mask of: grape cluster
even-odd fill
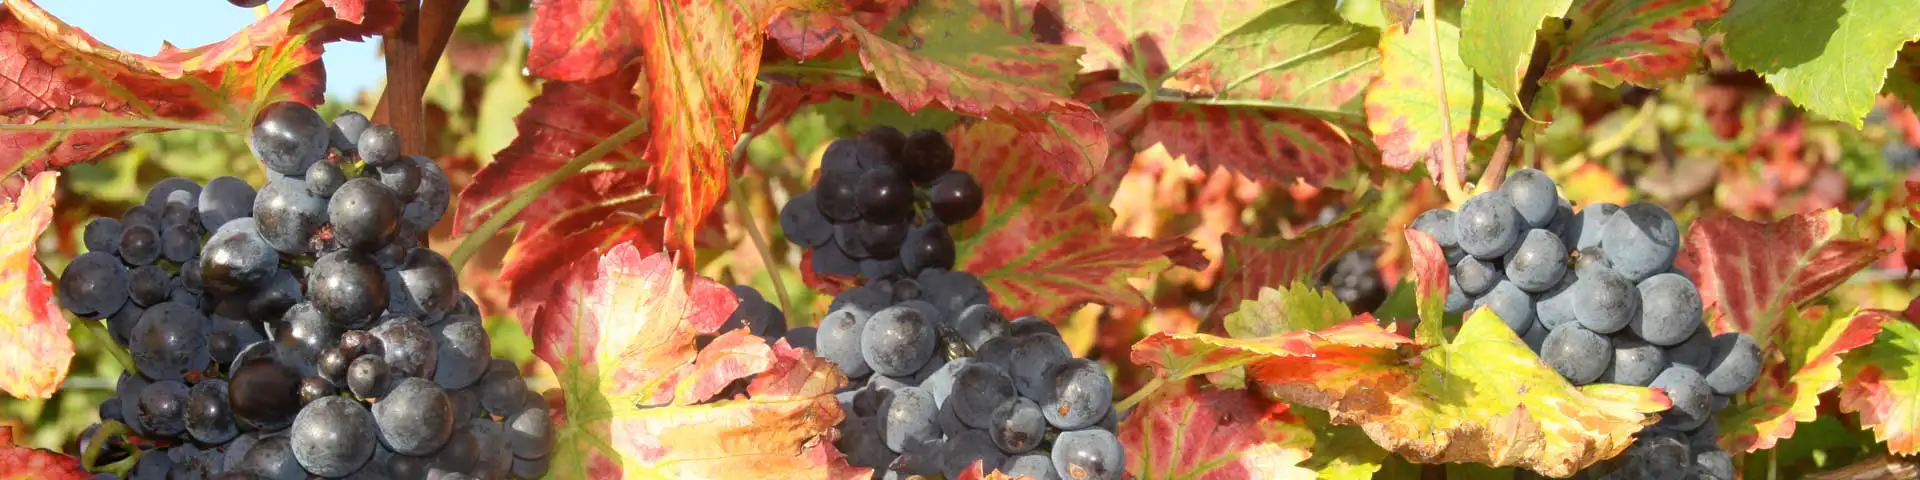
[[[779,222],[789,241],[813,251],[812,268],[815,273],[878,279],[892,275],[915,275],[924,269],[951,269],[955,261],[955,244],[948,227],[977,215],[984,200],[982,186],[967,172],[954,170],[954,150],[941,133],[923,129],[907,135],[892,127],[878,126],[855,137],[837,139],[825,150],[814,189],[794,196],[780,209]]]
[[[308,479],[536,478],[547,472],[554,432],[544,399],[529,388],[512,361],[494,359],[477,304],[459,289],[455,270],[445,258],[421,244],[450,201],[447,177],[429,158],[399,155],[400,137],[356,112],[342,114],[329,123],[310,107],[286,101],[268,106],[256,120],[249,143],[271,179],[260,191],[237,177],[219,177],[203,185],[179,177],[160,181],[119,219],[95,218],[82,234],[89,251],[68,264],[56,288],[60,304],[80,317],[105,318],[111,338],[128,350],[138,372],[122,374],[114,396],[99,406],[100,419],[124,423],[135,436],[99,439],[103,463],[136,455],[131,479]]]
[[[1692,280],[1672,265],[1680,249],[1681,232],[1671,214],[1658,205],[1640,203],[1623,206],[1599,202],[1574,211],[1549,177],[1538,170],[1525,169],[1511,175],[1497,190],[1473,196],[1456,211],[1437,209],[1421,213],[1411,227],[1436,239],[1452,266],[1446,310],[1456,313],[1483,306],[1492,310],[1549,366],[1574,385],[1621,384],[1660,388],[1672,401],[1672,408],[1623,455],[1587,471],[1592,478],[1685,478],[1732,479],[1730,457],[1715,444],[1717,432],[1712,415],[1758,379],[1761,349],[1745,333],[1712,334],[1703,324],[1701,295]]]
[[[978,279],[965,272],[928,268],[911,277],[890,275],[837,295],[815,333],[814,349],[853,379],[853,384],[837,395],[846,415],[837,444],[854,465],[876,468],[875,478],[897,479],[917,475],[942,475],[951,479],[978,460],[986,468],[1038,479],[1121,479],[1124,474],[1123,450],[1114,430],[1119,418],[1112,401],[1113,387],[1101,363],[1074,357],[1052,324],[1032,315],[1010,321],[989,303],[989,293]]]

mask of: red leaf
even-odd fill
[[[1578,3],[1568,17],[1591,23],[1574,30],[1580,33],[1562,44],[1554,52],[1543,81],[1555,79],[1568,70],[1578,70],[1612,84],[1622,81],[1649,87],[1690,73],[1701,54],[1701,35],[1693,35],[1691,41],[1678,34],[1692,29],[1695,23],[1718,18],[1727,8],[1729,0],[1605,0]]]
[[[532,75],[549,79],[573,82],[589,81],[618,72],[638,55],[643,45],[641,24],[653,20],[642,15],[635,2],[614,2],[602,0],[547,0],[533,4],[533,21],[529,29],[530,43],[527,60],[528,69]]]
[[[358,38],[385,30],[397,22],[399,10],[392,2],[373,0],[299,0],[282,3],[278,9],[221,42],[185,50],[165,47],[153,57],[115,50],[55,18],[28,0],[11,0],[0,8],[0,123],[11,127],[0,129],[0,173],[23,170],[29,173],[92,160],[122,148],[121,140],[135,133],[169,130],[185,125],[236,132],[247,131],[257,107],[284,98],[309,104],[321,102],[323,71],[318,59],[323,43]]]
[[[1751,452],[1776,447],[1780,439],[1790,438],[1796,433],[1798,423],[1815,421],[1821,414],[1818,409],[1821,395],[1846,381],[1850,385],[1863,385],[1855,378],[1865,373],[1855,370],[1860,364],[1844,364],[1841,355],[1872,343],[1884,324],[1892,323],[1890,314],[1878,311],[1861,311],[1835,316],[1828,315],[1825,307],[1815,306],[1804,310],[1764,347],[1761,376],[1734,407],[1717,415],[1720,428],[1720,444],[1731,452]],[[1842,409],[1848,409],[1847,391],[1842,390]],[[1872,413],[1862,412],[1864,422]]]
[[[1372,212],[1371,203],[1354,206],[1349,212],[1333,222],[1307,230],[1296,238],[1228,236],[1224,241],[1226,266],[1218,288],[1219,294],[1208,316],[1210,324],[1239,307],[1241,301],[1255,299],[1261,287],[1276,287],[1290,285],[1295,281],[1313,278],[1323,266],[1349,252],[1363,248],[1376,241],[1385,219]]]
[[[52,287],[43,276],[43,266],[35,259],[36,241],[51,223],[58,172],[44,172],[35,176],[15,200],[0,199],[0,291],[9,292],[0,298],[0,331],[7,332],[0,336],[0,389],[19,399],[46,399],[51,397],[67,376],[70,362],[74,355],[74,346],[68,335],[68,321],[54,301]]]
[[[1444,253],[1438,243],[1425,233],[1411,228],[1403,229],[1413,264],[1413,278],[1415,289],[1416,313],[1420,321],[1416,326],[1415,338],[1421,345],[1436,346],[1445,342],[1444,330],[1445,299],[1451,293],[1450,271]]]
[[[1889,451],[1901,455],[1911,455],[1920,451],[1920,397],[1920,379],[1912,373],[1920,369],[1920,329],[1911,321],[1899,321],[1889,311],[1881,325],[1881,338],[1869,345],[1845,354],[1840,377],[1847,379],[1839,392],[1841,412],[1858,412],[1862,426],[1872,428],[1877,441],[1885,442]]]
[[[1133,363],[1154,368],[1157,375],[1175,380],[1223,371],[1281,357],[1314,357],[1321,348],[1340,347],[1389,351],[1410,342],[1378,324],[1369,313],[1322,330],[1295,330],[1279,334],[1254,338],[1230,338],[1204,334],[1172,334],[1164,332],[1155,333],[1133,345],[1130,359]]]
[[[957,233],[959,257],[956,268],[975,274],[992,292],[996,306],[1009,315],[1035,315],[1052,319],[1065,318],[1076,306],[1088,302],[1145,309],[1146,300],[1127,283],[1127,278],[1154,274],[1180,261],[1189,268],[1203,268],[1205,261],[1185,238],[1150,239],[1111,234],[1112,210],[1104,205],[1084,202],[1078,187],[1041,163],[1016,160],[1034,158],[1036,145],[1022,141],[1018,129],[996,123],[983,123],[959,128],[947,134],[955,150],[955,169],[968,171],[988,187],[981,212]]]
[[[1287,404],[1271,402],[1242,390],[1201,390],[1190,381],[1184,381],[1164,388],[1151,399],[1131,411],[1117,432],[1127,454],[1127,471],[1141,478],[1250,479],[1314,478],[1317,473],[1299,465],[1311,455],[1315,439],[1314,432],[1288,411]]]
[[[751,474],[759,478],[821,478],[865,474],[845,465],[844,458],[823,443],[842,416],[832,392],[845,384],[845,379],[818,359],[780,344],[771,349],[759,338],[738,330],[721,336],[703,350],[696,350],[695,336],[715,332],[739,302],[730,290],[709,279],[688,276],[664,253],[644,257],[632,245],[621,245],[573,272],[591,272],[572,285],[565,300],[551,304],[561,322],[536,324],[533,334],[536,354],[552,366],[560,380],[566,408],[554,473],[565,478],[700,478]],[[730,399],[713,398],[726,384],[748,378],[749,395]],[[775,372],[764,382],[758,376]]]
[[[1147,109],[1140,134],[1130,137],[1135,150],[1144,150],[1158,143],[1174,155],[1207,170],[1222,167],[1258,180],[1282,183],[1298,179],[1317,184],[1350,172],[1356,168],[1363,153],[1359,145],[1353,144],[1341,128],[1324,119],[1287,110],[1239,108],[1168,103],[1155,103]]]
[[[89,478],[90,474],[83,469],[80,463],[80,459],[46,450],[22,447],[13,443],[14,427],[0,426],[0,479],[69,480],[80,480]]]
[[[1794,215],[1778,222],[1754,222],[1731,217],[1708,217],[1693,222],[1681,254],[1681,267],[1696,280],[1714,332],[1746,331],[1760,344],[1768,345],[1781,321],[1795,314],[1795,308],[1822,295],[1889,252],[1868,241],[1842,238],[1844,217],[1839,211],[1830,210]]]

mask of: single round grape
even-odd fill
[[[1566,326],[1550,331],[1542,345],[1540,355],[1542,361],[1574,385],[1585,385],[1591,383],[1605,372],[1612,357],[1609,353],[1614,350],[1607,337],[1578,326]]]
[[[1664,391],[1671,401],[1671,409],[1663,413],[1658,425],[1678,430],[1690,430],[1711,419],[1712,413],[1711,405],[1712,392],[1705,379],[1693,369],[1682,366],[1673,366],[1662,372],[1649,386]]]
[[[443,312],[453,307],[458,291],[458,277],[451,264],[437,252],[426,248],[412,248],[398,271],[404,296],[400,311],[427,313]]]
[[[893,224],[904,222],[910,219],[914,212],[915,193],[912,183],[890,166],[880,165],[865,170],[859,178],[856,193],[856,200],[863,219],[878,223]]]
[[[175,197],[175,192],[185,192],[185,196],[181,197],[190,208],[197,204],[197,198],[202,191],[201,185],[190,179],[179,177],[169,177],[154,184],[148,191],[143,204],[148,208],[156,212],[163,212],[171,197]]]
[[[1016,395],[1011,376],[1000,366],[992,363],[972,362],[962,367],[955,373],[951,393],[946,402],[954,405],[957,416],[965,424],[974,428],[987,428],[991,423],[993,410]]]
[[[243,361],[229,376],[228,399],[234,418],[251,430],[273,431],[285,428],[300,409],[298,387],[300,376],[298,372],[270,358]]]
[[[389,306],[389,294],[385,275],[375,262],[365,254],[346,250],[338,250],[322,256],[309,268],[307,282],[309,302],[332,325],[343,330],[365,328]]]
[[[135,266],[152,264],[160,255],[160,238],[157,230],[144,225],[135,225],[124,228],[118,249],[119,257],[129,265]]]
[[[307,405],[324,397],[333,395],[338,391],[333,383],[326,379],[315,376],[309,376],[302,379],[299,388],[300,401],[302,405]]]
[[[935,334],[933,325],[916,310],[897,306],[879,311],[872,315],[862,328],[861,339],[861,354],[871,368],[882,375],[910,375],[919,370],[929,357],[935,353]]]
[[[483,376],[488,367],[492,349],[487,331],[478,319],[470,318],[442,323],[432,328],[437,340],[438,358],[435,363],[433,381],[446,390],[461,389],[473,384]]]
[[[1498,263],[1469,256],[1461,259],[1455,265],[1452,273],[1457,280],[1463,293],[1469,296],[1476,296],[1483,295],[1497,284],[1507,280]]]
[[[1636,335],[1656,345],[1671,346],[1681,343],[1701,327],[1702,300],[1695,285],[1685,277],[1676,274],[1662,273],[1640,282],[1637,287],[1640,297],[1640,313],[1629,325],[1629,329]]]
[[[335,348],[322,352],[316,365],[316,371],[321,377],[334,383],[344,385],[348,369],[353,358],[343,353],[343,349]]]
[[[176,380],[160,380],[147,385],[140,391],[137,408],[133,413],[135,420],[141,424],[141,430],[150,435],[165,437],[174,437],[186,432],[186,419],[187,401],[190,391],[188,385]]]
[[[192,225],[173,225],[161,232],[159,247],[160,256],[168,261],[180,264],[187,263],[200,254],[201,249],[198,226]]]
[[[1573,302],[1575,317],[1584,328],[1600,333],[1613,333],[1627,327],[1641,312],[1640,291],[1633,283],[1613,270],[1606,268],[1592,268],[1580,275],[1573,288],[1574,293]]]
[[[374,124],[363,130],[357,142],[358,152],[362,160],[369,166],[376,167],[392,164],[401,159],[402,140],[398,133],[391,127],[387,125]]]
[[[833,223],[845,223],[860,220],[859,186],[862,173],[858,170],[840,170],[823,168],[819,173],[819,179],[813,190],[817,207],[822,215]]]
[[[453,413],[450,401],[442,389],[430,381],[418,378],[406,378],[398,382],[386,395],[373,405],[373,418],[377,422],[380,438],[397,453],[411,455],[424,455],[432,453],[442,447],[447,441],[453,431]]]
[[[376,432],[385,433],[386,425],[375,425],[375,415],[358,403],[340,396],[328,396],[319,399],[301,409],[288,436],[294,456],[303,468],[313,474],[328,477],[341,477],[354,473],[371,459],[378,444],[375,437]]]
[[[1620,205],[1604,202],[1597,202],[1588,205],[1579,210],[1574,219],[1565,224],[1563,229],[1560,233],[1563,241],[1577,250],[1600,246],[1602,233],[1608,220],[1621,210]]]
[[[1559,200],[1558,191],[1552,179],[1539,169],[1525,168],[1510,174],[1499,188],[1499,193],[1504,194],[1530,228],[1541,228],[1547,225],[1552,219]]]
[[[988,432],[991,438],[1002,451],[1011,454],[1027,452],[1039,446],[1042,441],[1048,424],[1044,417],[1038,404],[1026,397],[1016,397],[1003,404],[995,410]]]
[[[312,365],[317,362],[322,351],[337,347],[337,340],[345,328],[331,323],[309,303],[300,303],[288,309],[280,321],[268,323],[268,330],[277,345],[287,347],[277,351],[293,356],[298,359],[294,367],[302,369],[304,375],[317,374]]]
[[[349,388],[355,395],[367,398],[383,396],[387,391],[391,377],[391,372],[386,362],[380,356],[367,354],[360,356],[350,363],[346,376],[346,382]]]
[[[1111,431],[1090,429],[1063,432],[1053,442],[1052,461],[1060,477],[1081,480],[1119,480],[1125,477],[1123,446]]]
[[[256,195],[255,189],[243,179],[230,176],[222,176],[209,181],[198,198],[197,207],[202,227],[207,231],[216,231],[224,224],[235,219],[252,216]]]
[[[103,252],[117,255],[120,241],[123,235],[123,225],[115,218],[95,217],[86,224],[83,233],[83,243],[89,252]]]
[[[303,180],[291,177],[274,179],[261,189],[255,197],[252,208],[260,234],[278,251],[290,254],[312,253],[311,239],[327,221],[327,203],[322,199],[311,194],[309,184]]]
[[[1623,208],[1608,221],[1601,232],[1600,246],[1604,249],[1608,261],[1619,272],[1630,279],[1637,282],[1666,271],[1671,267],[1680,247],[1680,234],[1674,219],[1665,209],[1657,205],[1646,203],[1634,203]]]
[[[908,386],[892,390],[891,399],[885,403],[884,412],[880,412],[886,446],[892,451],[903,452],[907,446],[934,440],[941,435],[935,421],[938,408],[931,394],[918,387]]]
[[[400,198],[408,198],[414,195],[422,181],[422,174],[417,164],[409,161],[401,161],[390,165],[379,167],[376,170],[380,183],[388,188]]]
[[[1031,480],[1062,480],[1052,463],[1049,452],[1034,452],[1011,456],[998,468],[1010,477],[1019,478],[1023,477]]]
[[[1533,322],[1535,317],[1535,307],[1533,299],[1525,292],[1509,281],[1502,281],[1484,295],[1474,299],[1472,303],[1474,307],[1488,307],[1517,334],[1524,332],[1529,323]]]
[[[371,252],[386,244],[398,227],[401,205],[394,192],[376,180],[363,177],[347,181],[328,201],[328,221],[332,225],[335,241],[342,246],[357,250]]]
[[[1436,243],[1444,249],[1458,248],[1459,242],[1454,225],[1456,217],[1455,211],[1442,208],[1424,211],[1407,227],[1426,234],[1434,239]]]
[[[1009,355],[989,360],[998,363],[1009,372],[1020,395],[1030,398],[1045,399],[1054,392],[1056,379],[1051,377],[1052,368],[1073,358],[1072,354],[1060,337],[1048,334],[1017,335],[1013,340],[1013,348]]]
[[[129,351],[142,375],[158,380],[182,380],[187,372],[204,370],[212,360],[206,348],[206,333],[203,328],[208,320],[198,310],[174,303],[162,303],[146,310],[133,330]]]
[[[816,200],[816,195],[812,190],[792,197],[782,208],[779,215],[779,221],[782,231],[788,240],[801,247],[818,248],[832,241],[832,224],[823,214]]]
[[[1509,253],[1522,237],[1522,221],[1518,212],[1504,195],[1492,194],[1480,194],[1467,200],[1456,215],[1454,223],[1457,237],[1461,247],[1466,253],[1479,258],[1491,260],[1498,259]]]
[[[1546,291],[1559,284],[1562,277],[1568,270],[1568,250],[1555,233],[1542,229],[1534,229],[1526,232],[1519,245],[1504,258],[1504,272],[1507,277],[1523,290],[1536,293]]]
[[[961,171],[953,171],[943,174],[933,181],[929,187],[930,202],[936,217],[943,223],[954,224],[963,222],[973,217],[978,212],[984,201],[984,190],[971,174]]]
[[[421,175],[421,182],[402,209],[400,232],[427,232],[432,230],[444,216],[451,198],[451,186],[445,172],[430,158],[415,155],[409,157],[415,164]]]
[[[1647,386],[1661,373],[1672,365],[1665,349],[1628,335],[1620,335],[1612,338],[1613,352],[1612,359],[1606,370],[1595,382],[1599,383]]]
[[[307,193],[312,197],[322,199],[331,197],[336,191],[348,181],[347,175],[338,165],[331,161],[320,161],[310,166],[304,178],[307,188]]]
[[[934,181],[941,175],[951,170],[954,166],[955,152],[945,136],[938,131],[923,129],[911,133],[906,140],[900,162],[905,168],[904,172],[908,178],[919,184],[923,184]]]
[[[954,240],[944,225],[936,223],[929,223],[911,229],[901,248],[900,257],[909,272],[918,272],[928,269],[952,269],[955,261],[955,245]]]
[[[295,102],[281,101],[269,105],[260,111],[253,125],[249,146],[252,152],[268,169],[280,174],[295,176],[302,175],[310,164],[325,157],[327,147],[331,143],[329,126],[325,120],[310,107]]]
[[[954,323],[954,328],[968,344],[972,348],[977,349],[990,339],[1008,335],[1011,325],[1002,313],[990,305],[981,304],[969,306],[956,317]]]
[[[383,357],[395,378],[416,377],[426,379],[434,379],[439,354],[435,335],[420,323],[412,320],[399,320],[386,322],[371,330],[371,334],[380,339],[384,348]]]
[[[370,120],[364,115],[358,112],[348,111],[338,115],[331,120],[330,137],[330,143],[332,147],[348,153],[356,153],[358,139],[371,124]]]
[[[870,128],[859,135],[859,140],[878,146],[885,155],[885,161],[891,165],[897,165],[905,147],[906,135],[895,127],[884,125],[879,125]]]
[[[905,222],[893,224],[877,224],[864,220],[856,224],[860,227],[856,229],[859,241],[865,248],[870,258],[883,260],[894,259],[898,257],[908,234],[912,226]]]
[[[211,237],[203,247],[200,257],[202,281],[209,290],[219,293],[230,293],[244,291],[271,279],[279,270],[280,253],[261,234],[256,223],[250,219],[241,219],[229,223]]]
[[[1041,407],[1049,424],[1064,430],[1071,430],[1084,428],[1098,422],[1112,406],[1112,383],[1098,363],[1084,359],[1069,359],[1053,366],[1045,375],[1050,382],[1050,389],[1042,398]]]
[[[89,252],[76,257],[67,266],[58,281],[57,295],[63,307],[81,317],[94,318],[112,315],[128,303],[131,274],[118,258],[111,254],[100,252]]]
[[[1535,318],[1538,323],[1550,330],[1577,321],[1576,303],[1578,294],[1573,292],[1580,276],[1575,272],[1570,271],[1562,277],[1560,283],[1553,288],[1536,296],[1535,307]]]
[[[106,319],[109,335],[116,344],[124,346],[131,344],[132,332],[134,328],[138,323],[140,317],[144,315],[145,309],[131,302],[128,302]]]
[[[838,309],[830,312],[819,324],[816,339],[817,353],[823,358],[834,364],[850,378],[859,378],[867,376],[873,371],[862,352],[861,343],[866,324],[869,320],[869,314],[850,309]]]
[[[841,223],[833,225],[834,237],[834,245],[851,258],[857,260],[871,258],[871,253],[864,242],[861,231],[865,222],[856,220],[851,222]]]
[[[1735,395],[1748,389],[1758,377],[1762,358],[1760,348],[1751,336],[1740,332],[1730,332],[1714,336],[1712,340],[1713,352],[1705,377],[1708,384],[1716,395]]]
[[[169,295],[169,283],[170,279],[167,272],[162,268],[156,265],[147,265],[133,269],[129,275],[129,296],[136,304],[149,307],[165,301]]]
[[[546,458],[551,451],[555,440],[552,419],[547,408],[530,407],[506,418],[506,431],[510,448],[517,459],[534,458]]]

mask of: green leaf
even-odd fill
[[[1568,70],[1578,70],[1610,85],[1616,85],[1622,81],[1643,86],[1657,86],[1660,82],[1683,76],[1693,70],[1700,55],[1700,35],[1682,35],[1700,21],[1716,17],[1726,9],[1726,2],[1713,0],[1617,0],[1582,2],[1568,16],[1572,21],[1566,42],[1554,51],[1552,61],[1541,82],[1557,77]]]
[[[1506,95],[1507,101],[1516,104],[1522,103],[1518,97],[1540,25],[1546,18],[1564,16],[1572,0],[1467,0],[1462,13],[1461,29],[1464,34],[1459,43],[1460,55],[1463,62]]]
[[[1842,354],[1841,371],[1848,380],[1840,389],[1840,411],[1858,413],[1860,426],[1870,428],[1876,441],[1885,442],[1890,453],[1910,455],[1920,451],[1920,328],[1911,323],[1896,320],[1882,322],[1878,338],[1866,347]]]
[[[1512,104],[1506,96],[1495,93],[1493,86],[1478,77],[1463,63],[1457,49],[1461,33],[1456,26],[1443,20],[1437,23],[1443,75],[1439,84],[1435,81],[1426,21],[1413,22],[1409,29],[1390,28],[1384,34],[1381,43],[1381,79],[1364,95],[1368,126],[1381,151],[1383,164],[1404,171],[1419,162],[1426,162],[1428,171],[1436,179],[1442,171],[1439,162],[1443,148],[1451,148],[1465,157],[1472,139],[1486,137],[1499,132]],[[1448,107],[1443,113],[1437,94],[1444,86]],[[1451,130],[1445,129],[1439,118],[1450,118]]]
[[[1329,292],[1313,288],[1298,280],[1282,289],[1263,287],[1257,299],[1243,300],[1236,311],[1225,318],[1225,328],[1229,335],[1236,338],[1253,338],[1277,335],[1298,330],[1320,330],[1352,319],[1353,315],[1343,302]]]
[[[1811,112],[1858,127],[1871,108],[1901,45],[1920,38],[1920,3],[1909,0],[1744,0],[1735,2],[1721,19],[1726,54],[1738,67],[1760,73],[1775,90]]]

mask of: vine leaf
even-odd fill
[[[1727,216],[1705,217],[1692,223],[1678,263],[1697,282],[1708,317],[1708,324],[1717,333],[1738,331],[1748,333],[1761,345],[1775,344],[1772,338],[1782,326],[1782,322],[1796,313],[1796,308],[1819,297],[1890,252],[1867,240],[1843,238],[1846,216],[1834,209],[1793,215],[1777,222],[1755,222]]]
[[[164,46],[155,56],[140,55],[114,49],[56,18],[28,0],[10,0],[0,8],[0,174],[18,171],[30,173],[93,160],[124,148],[122,141],[133,134],[186,127],[241,132],[250,127],[256,108],[284,98],[312,105],[322,101],[324,71],[319,59],[323,43],[355,39],[386,30],[400,19],[399,7],[393,2],[365,0],[296,0],[282,3],[278,9],[220,42],[189,49]]]
[[[1521,104],[1519,96],[1536,41],[1537,33],[1544,19],[1565,16],[1572,0],[1467,0],[1462,10],[1460,23],[1459,56],[1466,65],[1505,95],[1505,101],[1513,105]]]
[[[1720,443],[1731,452],[1749,452],[1776,447],[1779,440],[1793,437],[1798,423],[1815,421],[1819,415],[1820,395],[1839,386],[1846,377],[1850,383],[1854,376],[1843,377],[1843,370],[1854,366],[1844,365],[1842,355],[1871,343],[1891,317],[1883,312],[1866,311],[1829,315],[1824,307],[1814,306],[1798,312],[1799,318],[1785,326],[1780,334],[1764,345],[1762,375],[1753,387],[1743,394],[1743,400],[1719,415]]]
[[[1313,453],[1315,434],[1296,416],[1289,412],[1286,404],[1271,402],[1243,390],[1231,389],[1201,390],[1190,380],[1163,389],[1131,412],[1119,426],[1117,433],[1127,453],[1127,471],[1141,478],[1223,478],[1314,479],[1319,473],[1300,465]]]
[[[1720,19],[1726,54],[1738,67],[1761,74],[1775,91],[1816,114],[1860,127],[1863,118],[1872,108],[1899,50],[1908,42],[1920,39],[1920,23],[1896,20],[1920,17],[1920,3],[1903,0],[1844,0],[1805,2],[1772,0],[1734,2]]]
[[[14,444],[14,426],[0,426],[0,478],[14,479],[79,480],[90,478],[90,474],[84,470],[79,459],[47,450],[24,447]]]
[[[1542,82],[1558,77],[1568,71],[1578,71],[1609,84],[1624,82],[1642,86],[1653,87],[1691,72],[1700,57],[1700,35],[1681,36],[1698,22],[1714,19],[1726,10],[1729,0],[1603,0],[1579,2],[1568,16],[1573,22],[1571,37],[1555,49]]]
[[[16,200],[0,199],[0,290],[9,293],[0,297],[0,331],[8,332],[0,337],[0,389],[19,399],[46,399],[51,397],[65,379],[74,353],[74,345],[68,336],[69,324],[54,301],[52,287],[44,277],[42,265],[35,259],[36,241],[51,223],[58,172],[42,172],[29,181]]]
[[[1206,261],[1185,237],[1141,238],[1111,233],[1113,213],[1109,206],[1085,201],[1079,186],[1041,163],[1016,160],[1035,158],[1042,146],[1024,142],[1019,128],[991,121],[957,128],[947,134],[955,150],[955,169],[968,171],[988,187],[980,212],[956,231],[957,269],[975,273],[993,294],[995,306],[1010,315],[1035,315],[1051,319],[1065,318],[1082,303],[1094,303],[1144,309],[1148,302],[1126,280],[1131,277],[1146,277],[1176,265],[1199,269]]]
[[[1859,413],[1861,423],[1873,430],[1877,441],[1885,442],[1890,453],[1910,455],[1920,451],[1920,425],[1914,420],[1920,417],[1920,329],[1913,323],[1895,318],[1887,318],[1882,323],[1879,338],[1870,344],[1842,356],[1840,377],[1848,380],[1839,391],[1840,411]]]
[[[1383,327],[1368,313],[1322,330],[1293,330],[1254,338],[1233,338],[1204,334],[1181,334],[1157,332],[1133,345],[1130,359],[1136,364],[1151,367],[1161,376],[1171,380],[1176,380],[1230,370],[1281,357],[1330,357],[1336,354],[1349,355],[1359,352],[1375,355],[1388,355],[1395,347],[1411,342]]]
[[[536,354],[556,370],[564,399],[555,474],[571,478],[690,478],[738,475],[745,472],[768,478],[828,478],[831,471],[843,478],[871,473],[848,468],[827,440],[843,415],[832,395],[846,380],[823,362],[782,343],[771,344],[740,329],[721,335],[703,349],[696,348],[695,336],[715,333],[739,302],[726,287],[704,277],[689,277],[666,252],[643,256],[637,247],[623,244],[592,260],[597,268],[575,268],[585,276],[573,285],[571,301],[553,307],[567,310],[560,317],[569,321],[538,324],[533,333]],[[746,380],[749,393],[724,397],[717,395],[726,384]]]
[[[1336,424],[1358,424],[1374,442],[1413,461],[1424,463],[1468,462],[1527,468],[1548,476],[1563,477],[1627,449],[1639,429],[1656,421],[1653,413],[1670,407],[1665,396],[1645,387],[1597,385],[1576,388],[1542,363],[1491,310],[1481,309],[1470,314],[1454,339],[1447,343],[1423,349],[1409,358],[1396,350],[1321,348],[1311,357],[1275,357],[1249,366],[1247,378],[1269,397],[1291,404],[1327,410]]]
[[[1410,169],[1417,162],[1425,162],[1430,175],[1437,180],[1441,172],[1442,149],[1451,148],[1464,155],[1473,139],[1488,137],[1500,131],[1512,104],[1506,95],[1492,95],[1496,88],[1486,80],[1478,78],[1462,61],[1458,49],[1461,39],[1461,29],[1443,19],[1437,20],[1443,83],[1435,84],[1426,22],[1413,22],[1409,28],[1391,26],[1383,32],[1381,42],[1381,72],[1379,80],[1366,92],[1364,101],[1368,126],[1387,166],[1403,170]],[[1445,88],[1448,108],[1443,113],[1435,93]],[[1447,131],[1439,120],[1443,115],[1451,121],[1452,131]]]
[[[1330,223],[1309,229],[1294,238],[1230,236],[1224,238],[1224,267],[1218,289],[1221,293],[1211,309],[1209,321],[1223,318],[1245,300],[1256,298],[1263,287],[1282,286],[1314,278],[1325,265],[1345,254],[1366,247],[1377,240],[1377,234],[1386,222],[1374,203],[1362,203],[1354,206],[1344,215]]]
[[[1345,22],[1328,2],[1185,1],[1076,0],[1060,2],[1062,20],[1069,28],[1062,40],[1086,48],[1083,72],[1115,71],[1120,80],[1143,88],[1210,104],[1170,102],[1149,106],[1140,134],[1130,139],[1137,151],[1158,143],[1204,169],[1224,167],[1257,179],[1285,182],[1297,178],[1317,183],[1354,168],[1360,157],[1346,132],[1360,120],[1357,98],[1378,72],[1378,34],[1372,29]],[[1132,120],[1117,115],[1108,122],[1121,125]]]

